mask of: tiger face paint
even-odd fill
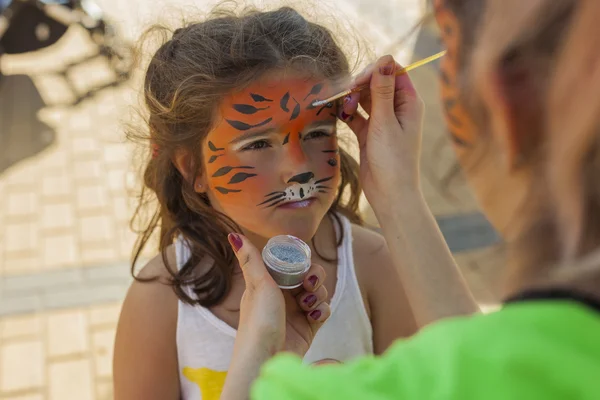
[[[463,55],[462,47],[463,43],[461,23],[450,9],[444,5],[445,0],[436,0],[435,4],[436,10],[436,18],[441,32],[441,36],[447,50],[446,56],[441,59],[440,68],[440,85],[445,119],[450,137],[454,144],[460,148],[470,147],[476,137],[476,128],[463,103],[461,89],[459,82],[461,63],[465,62],[459,58]]]
[[[220,105],[218,122],[208,135],[203,146],[204,166],[211,204],[231,218],[243,228],[266,238],[279,234],[291,234],[307,241],[313,236],[320,222],[333,202],[340,179],[339,154],[336,135],[336,112],[333,103],[313,108],[312,101],[334,91],[327,82],[271,75],[254,83],[249,87],[226,97]]]

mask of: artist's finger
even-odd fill
[[[414,85],[408,73],[397,75],[395,81],[394,109],[397,116],[401,117],[404,112],[417,112],[424,108],[423,102],[414,86]],[[400,65],[398,68],[402,68]]]
[[[266,279],[271,279],[266,269],[260,253],[254,245],[242,235],[237,233],[230,233],[228,236],[228,240],[238,260],[238,262],[242,271],[247,288],[251,288],[259,286],[260,283],[264,283]]]
[[[306,315],[308,322],[312,325],[312,329],[316,332],[321,325],[328,319],[331,313],[330,305],[326,302],[322,302],[315,307],[314,310],[307,312]]]
[[[318,264],[313,263],[307,273],[305,278],[303,282],[303,287],[306,291],[310,292],[314,292],[318,290],[320,286],[325,282],[326,276],[325,270]]]
[[[321,286],[314,292],[304,292],[300,294],[296,297],[297,302],[301,309],[305,311],[310,311],[314,309],[317,305],[327,300],[328,298],[328,292],[325,286]]]
[[[387,55],[380,58],[377,62],[377,67],[374,71],[370,83],[370,89],[372,100],[372,110],[370,117],[378,121],[383,122],[395,117],[394,102],[396,92],[395,83],[395,75],[397,68],[397,64],[391,55]]]

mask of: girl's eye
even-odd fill
[[[324,137],[329,137],[332,135],[328,132],[324,131],[312,131],[305,135],[303,139],[305,140],[316,139]]]
[[[271,147],[270,143],[266,140],[260,140],[253,142],[241,149],[244,151],[249,150],[259,150]]]

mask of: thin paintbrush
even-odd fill
[[[361,91],[368,88],[370,84],[364,84],[356,87],[352,89],[349,89],[334,95],[326,99],[322,100],[318,100],[312,103],[312,106],[315,107],[321,106],[353,93]],[[396,73],[396,76],[401,75],[438,59],[442,57],[446,54],[446,51],[443,51],[436,54],[418,61],[404,68],[399,69]]]

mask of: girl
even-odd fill
[[[359,359],[347,364],[308,369],[292,356],[279,356],[264,367],[252,393],[255,400],[376,399],[538,399],[551,400],[574,399],[591,400],[600,399],[600,219],[600,66],[599,27],[600,3],[596,0],[437,0],[435,12],[448,52],[440,67],[441,86],[449,130],[469,182],[485,212],[504,237],[509,253],[505,306],[496,313],[449,320],[429,326],[409,340],[398,340],[383,357]],[[418,135],[418,125],[413,125],[418,108],[414,89],[406,77],[396,79],[382,72],[391,58],[383,57],[378,64],[357,79],[357,85],[371,80],[370,119],[357,115],[349,124],[363,144],[363,169],[369,168],[369,177],[363,181],[365,188],[395,179],[396,185],[379,195],[388,200],[374,203],[375,211],[389,217],[381,222],[390,248],[401,246],[418,230],[400,209],[391,207],[402,194],[396,188],[402,179],[395,178],[388,167],[410,156],[412,138]],[[264,345],[265,331],[270,339],[284,337],[285,326],[253,318],[253,311],[269,307],[271,317],[286,317],[282,304],[264,304],[272,289],[269,281],[252,281],[264,265],[252,262],[243,269],[253,290],[243,300],[241,311],[251,329],[236,339],[236,352],[224,391],[223,399],[246,399],[249,386],[262,363],[272,355]],[[257,250],[246,240],[236,254],[244,259]],[[432,264],[426,268],[433,277],[445,272],[446,265]],[[356,97],[343,106],[349,116],[356,112]],[[418,177],[417,163],[405,175]]]
[[[145,76],[144,93],[149,113],[148,130],[153,152],[144,173],[145,187],[140,207],[146,205],[148,191],[159,203],[137,246],[138,256],[154,230],[160,226],[160,253],[143,268],[132,285],[123,306],[115,344],[114,379],[115,399],[198,399],[209,400],[218,399],[231,361],[235,336],[244,329],[239,312],[245,282],[227,238],[230,232],[241,232],[258,248],[262,248],[270,237],[282,234],[295,235],[311,245],[314,267],[295,299],[311,323],[321,323],[332,313],[315,338],[298,335],[293,349],[305,355],[304,361],[311,363],[326,359],[347,361],[361,355],[381,354],[395,338],[411,336],[418,328],[382,237],[359,226],[357,164],[338,144],[336,136],[336,106],[332,104],[314,108],[311,102],[334,93],[350,72],[347,60],[327,29],[308,21],[289,7],[270,12],[247,12],[242,15],[216,13],[205,21],[180,28],[152,57]],[[234,247],[240,243],[239,235],[229,236]]]

